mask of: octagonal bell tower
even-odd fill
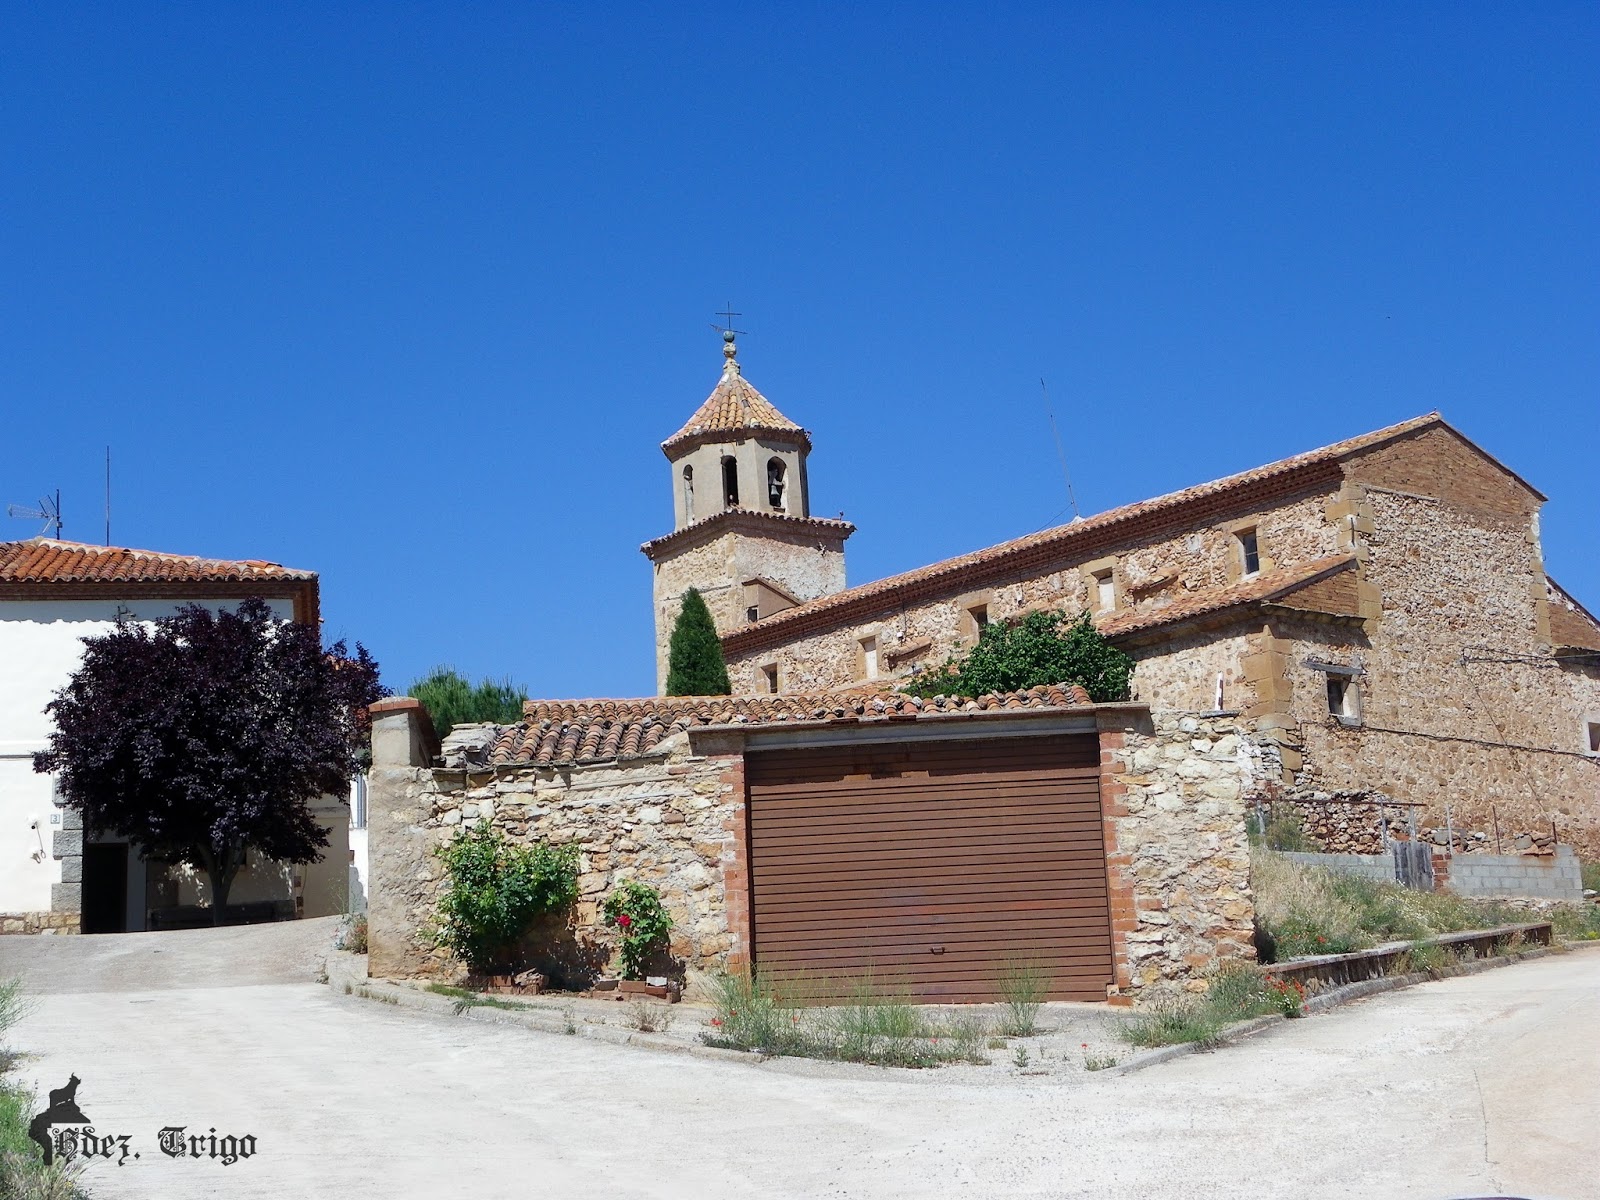
[[[811,517],[805,462],[812,446],[807,432],[784,416],[741,373],[734,330],[724,332],[724,371],[714,390],[686,424],[661,445],[670,465],[675,530],[641,547],[653,564],[658,693],[666,687],[668,642],[685,592],[693,586],[703,594],[720,634],[845,587],[844,542],[855,528],[846,521]]]

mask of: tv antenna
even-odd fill
[[[1040,382],[1043,397],[1064,477],[1068,498],[1074,521],[1083,520],[1076,501],[1064,448],[1050,403],[1045,380],[1041,377]]]
[[[62,530],[60,495],[59,488],[52,497],[48,496],[40,499],[38,509],[9,503],[6,510],[8,517],[45,521],[39,534],[59,538]]]

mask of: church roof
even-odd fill
[[[720,380],[708,398],[680,429],[661,445],[669,459],[709,441],[730,440],[726,435],[733,434],[744,436],[777,435],[786,440],[800,443],[808,451],[810,447],[809,438],[804,429],[787,418],[761,393],[742,376],[733,342],[729,341],[725,347],[725,366]]]

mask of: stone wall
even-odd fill
[[[850,684],[863,678],[858,645],[863,638],[877,638],[883,678],[908,676],[914,668],[935,667],[976,640],[976,629],[968,613],[981,604],[989,621],[1005,620],[1044,607],[1077,616],[1091,604],[1090,571],[1111,568],[1116,584],[1118,612],[1154,613],[1194,591],[1219,587],[1239,578],[1242,569],[1237,529],[1256,528],[1263,570],[1309,561],[1348,548],[1341,527],[1327,515],[1338,493],[1324,487],[1259,508],[1244,506],[1198,528],[1174,528],[1156,537],[1107,546],[1102,542],[1080,553],[1065,548],[1059,563],[970,584],[956,574],[942,593],[899,606],[890,597],[885,610],[863,618],[841,618],[839,625],[774,646],[729,654],[729,668],[735,694],[763,691],[762,667],[777,664],[783,691],[821,691]],[[1209,661],[1198,674],[1208,676],[1205,700],[1193,707],[1211,708],[1216,669]],[[1185,707],[1190,700],[1161,695],[1154,699],[1167,708]]]
[[[603,968],[611,958],[611,937],[600,916],[600,906],[611,888],[631,878],[657,887],[674,921],[670,953],[692,971],[737,965],[748,951],[741,928],[730,928],[727,902],[728,877],[743,870],[743,789],[738,760],[690,755],[686,734],[677,734],[646,755],[621,763],[539,769],[460,770],[375,765],[369,779],[370,969],[377,976],[457,978],[465,971],[445,950],[432,944],[426,932],[446,879],[435,850],[462,829],[488,820],[517,843],[578,844],[580,855],[579,899],[563,924],[545,927],[529,944],[530,960],[571,985]]]
[[[1163,712],[1118,722],[1102,709],[1102,806],[1105,813],[1118,991],[1136,1002],[1152,992],[1179,986],[1192,991],[1205,991],[1207,975],[1223,961],[1253,959],[1253,897],[1249,884],[1250,854],[1245,822],[1262,769],[1260,753],[1233,714],[1200,716]]]
[[[20,913],[0,913],[0,934],[33,934],[50,931],[66,934],[76,934],[80,932],[80,915],[76,912],[43,911]]]

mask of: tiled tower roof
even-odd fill
[[[722,377],[706,401],[700,406],[686,424],[661,445],[670,459],[707,441],[734,440],[727,436],[777,435],[787,441],[796,442],[809,452],[810,444],[805,430],[784,416],[769,400],[744,378],[737,360],[735,344],[730,339],[724,346],[725,362]]]

